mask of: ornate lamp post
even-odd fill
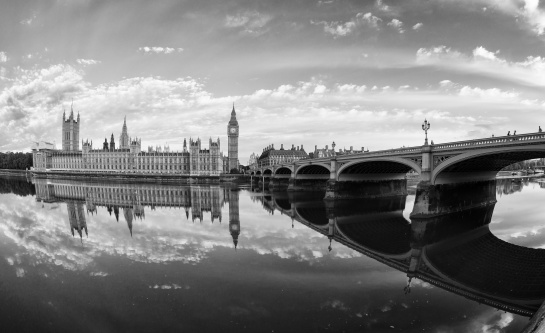
[[[332,150],[333,156],[336,156],[335,149],[335,147],[336,145],[334,141],[332,143]]]
[[[427,147],[428,143],[427,132],[430,128],[431,125],[427,120],[426,118],[423,124],[422,123],[422,128],[425,132],[425,144]]]

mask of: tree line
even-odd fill
[[[512,171],[529,169],[542,168],[545,166],[545,159],[534,159],[532,160],[527,160],[515,163],[508,166],[502,169],[501,171]]]
[[[11,152],[3,153],[0,152],[0,169],[10,169],[23,170],[30,169],[33,165],[32,153],[15,152]]]
[[[35,186],[24,179],[12,178],[0,178],[0,194],[13,193],[20,196],[35,195],[36,193]]]

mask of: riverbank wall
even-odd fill
[[[30,171],[24,170],[6,169],[0,169],[0,175],[3,176],[23,176],[23,177],[31,174]]]
[[[117,181],[122,181],[149,183],[185,184],[208,184],[231,183],[249,183],[251,177],[243,175],[233,175],[229,174],[216,176],[196,176],[184,175],[166,174],[132,173],[102,172],[98,173],[91,172],[61,171],[40,171],[32,170],[32,175],[37,178],[58,179],[83,180],[88,181],[102,181],[106,180]]]

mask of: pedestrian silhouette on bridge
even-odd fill
[[[508,131],[507,136],[510,136],[510,131]]]
[[[542,130],[540,126],[539,127],[539,132],[542,132]]]
[[[516,129],[513,134],[514,135],[516,135]]]

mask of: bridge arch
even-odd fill
[[[321,229],[327,229],[328,227],[329,221],[327,217],[326,210],[325,206],[296,206],[295,209],[295,213],[297,217],[297,220],[299,220],[306,224],[313,225]]]
[[[275,170],[274,175],[286,175],[290,176],[292,174],[292,170],[289,167],[283,166]]]
[[[432,172],[431,179],[432,184],[442,184],[456,182],[487,180],[495,179],[497,172],[508,165],[525,160],[545,157],[545,145],[537,145],[533,146],[505,147],[496,147],[474,151],[467,152],[454,156],[448,158],[434,168]]]
[[[255,175],[261,175],[261,171],[259,170],[257,171],[256,171]]]
[[[329,179],[330,171],[330,165],[318,163],[316,164],[306,164],[301,166],[296,170],[295,175],[295,179]]]
[[[338,222],[336,226],[336,232],[345,240],[355,246],[375,254],[390,258],[404,258],[410,255],[411,249],[410,243],[411,239],[411,225],[403,216],[401,211],[397,212],[391,212],[384,214],[373,214],[368,217],[359,215],[357,221]],[[384,242],[383,239],[388,239],[388,242]]]
[[[417,164],[413,161],[405,158],[395,157],[382,157],[378,158],[363,158],[345,163],[338,168],[336,176],[336,180],[340,181],[355,180],[375,180],[398,179],[404,179],[407,172],[413,170],[420,174],[421,172],[421,166]]]
[[[263,176],[272,176],[273,172],[272,169],[268,168],[264,170],[263,171]]]
[[[452,285],[470,291],[475,294],[511,303],[515,301],[523,304],[534,311],[540,306],[545,295],[545,250],[529,248],[509,243],[498,238],[490,232],[489,225],[475,230],[469,235],[465,234],[456,238],[427,246],[423,252],[424,263],[435,274]]]

